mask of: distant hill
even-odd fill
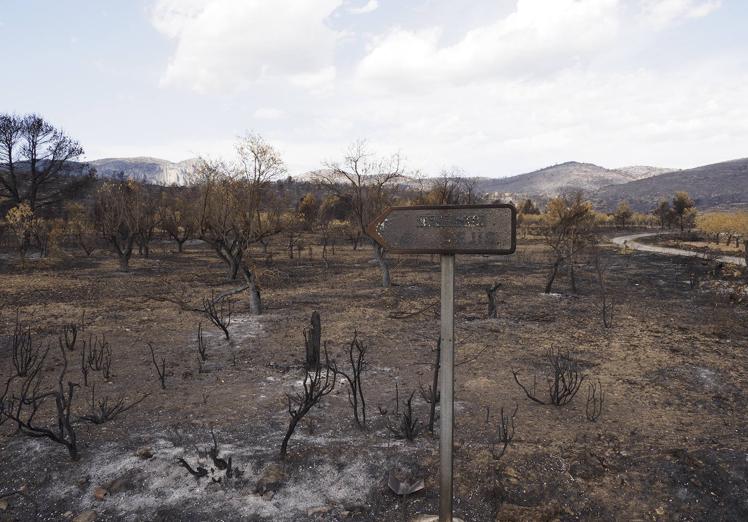
[[[636,180],[676,171],[677,169],[673,169],[648,166],[630,166],[617,168],[615,170],[628,174]]]
[[[589,163],[568,162],[548,167],[532,172],[504,178],[486,179],[480,179],[479,186],[481,190],[490,193],[506,193],[530,196],[553,197],[566,192],[580,190],[587,192],[593,192],[605,186],[626,183],[638,179],[637,175],[619,170],[613,170]]]
[[[649,211],[662,199],[671,199],[675,191],[687,191],[695,201],[698,208],[703,209],[721,207],[748,206],[748,158],[740,159],[707,165],[695,168],[665,173],[627,183],[601,188],[591,197],[599,208],[610,210],[623,200],[627,200],[633,209],[640,211]]]
[[[161,159],[148,157],[137,157],[133,158],[108,158],[90,161],[90,165],[96,168],[98,177],[109,178],[123,176],[127,179],[134,179],[160,185],[182,185],[186,183],[188,175],[198,160],[190,159],[176,163]]]

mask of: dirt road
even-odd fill
[[[673,248],[645,244],[635,241],[644,237],[653,236],[661,234],[660,232],[639,233],[615,237],[610,240],[615,244],[636,250],[670,255],[694,257],[704,257],[703,253]],[[743,258],[735,256],[720,256],[716,258],[720,262],[738,265],[745,266],[746,262]]]

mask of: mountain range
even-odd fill
[[[197,162],[197,158],[190,159],[179,162],[173,162],[157,158],[147,157],[136,157],[132,158],[108,158],[90,161],[89,165],[95,168],[99,176],[107,178],[122,176],[126,178],[161,185],[181,185],[186,184],[190,173]]]
[[[639,211],[649,211],[662,199],[671,199],[675,191],[687,191],[696,202],[697,207],[704,209],[748,206],[748,158],[744,158],[682,170],[648,166],[633,166],[610,169],[589,163],[567,162],[543,168],[536,171],[503,178],[478,178],[477,188],[492,197],[519,201],[524,198],[536,199],[540,202],[567,192],[581,190],[601,210],[612,210],[620,201],[628,201],[632,208]],[[156,158],[144,157],[140,158],[110,158],[91,161],[89,165],[95,167],[100,177],[125,177],[162,185],[180,185],[186,183],[189,174],[197,159],[174,162]],[[312,172],[295,176],[298,181],[308,181]]]

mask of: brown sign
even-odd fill
[[[497,204],[493,205],[456,205],[393,207],[388,209],[367,227],[367,233],[389,252],[401,254],[495,254],[504,255],[514,253],[516,245],[516,208],[510,204]]]

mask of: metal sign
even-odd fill
[[[389,209],[367,227],[367,233],[389,252],[404,254],[441,253],[441,283],[440,410],[440,493],[439,522],[456,522],[452,511],[453,489],[454,368],[454,351],[455,343],[454,324],[455,254],[513,254],[516,247],[516,209],[512,204],[492,205],[430,206],[394,207]]]
[[[509,204],[497,204],[493,205],[458,205],[393,207],[388,209],[368,226],[367,233],[389,252],[397,254],[493,254],[504,255],[514,253],[516,245],[516,208]]]

